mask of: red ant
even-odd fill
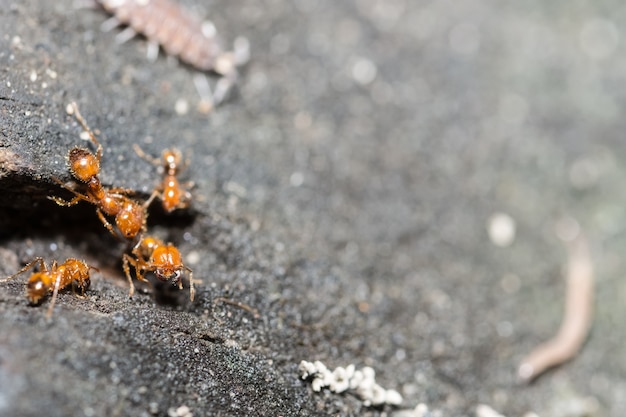
[[[115,223],[118,229],[125,238],[132,239],[145,229],[147,214],[147,207],[158,193],[154,192],[142,205],[127,196],[134,192],[128,189],[120,188],[106,188],[102,185],[98,176],[100,172],[100,162],[102,155],[102,146],[79,112],[76,104],[71,102],[67,113],[74,114],[77,120],[88,134],[91,141],[98,148],[95,155],[87,149],[76,147],[70,150],[68,157],[69,170],[75,179],[86,186],[85,193],[78,192],[57,180],[60,185],[75,195],[72,200],[66,201],[57,197],[49,197],[61,206],[71,206],[83,200],[95,205],[98,217],[103,224],[112,234],[116,235],[114,228],[105,217],[104,214],[115,217]]]
[[[51,315],[59,290],[73,284],[73,289],[78,289],[81,296],[84,296],[85,292],[90,287],[90,276],[89,271],[92,269],[98,271],[98,269],[85,263],[86,262],[73,258],[69,258],[63,263],[58,266],[57,261],[53,261],[49,270],[42,257],[37,257],[16,273],[0,281],[5,282],[15,277],[32,268],[37,264],[39,265],[39,271],[32,274],[27,282],[26,291],[26,296],[31,304],[39,304],[52,290],[52,299],[47,314],[48,319]]]
[[[161,159],[154,158],[144,153],[138,145],[134,144],[133,146],[136,153],[141,157],[158,166],[162,167],[164,175],[161,184],[154,189],[159,195],[162,201],[163,207],[166,212],[170,213],[176,209],[184,209],[189,207],[191,200],[191,193],[186,189],[193,185],[192,181],[181,185],[176,176],[186,167],[187,162],[181,168],[182,154],[177,148],[165,149],[162,153]]]
[[[129,263],[135,268],[137,278],[142,281],[148,282],[144,275],[145,272],[154,272],[157,278],[161,281],[171,281],[172,284],[178,284],[179,289],[183,289],[183,284],[181,278],[181,272],[185,270],[189,272],[190,300],[193,301],[195,293],[192,270],[183,264],[182,257],[177,248],[171,243],[166,244],[158,238],[150,236],[146,236],[141,239],[132,250],[132,256],[124,253],[123,260],[123,267],[130,286],[129,297],[133,296],[135,289],[130,273]]]

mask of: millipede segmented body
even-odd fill
[[[211,98],[213,104],[219,104],[225,97],[237,78],[237,67],[246,63],[249,58],[249,44],[246,38],[236,38],[232,51],[224,51],[217,39],[215,27],[208,21],[203,22],[190,12],[171,0],[95,0],[113,17],[103,25],[110,29],[119,25],[128,25],[127,29],[118,35],[121,42],[129,39],[138,33],[144,35],[151,45],[148,53],[155,57],[159,46],[170,55],[176,56],[182,61],[202,71],[214,71],[222,76]]]

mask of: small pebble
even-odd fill
[[[488,227],[487,227],[490,240],[495,245],[499,247],[507,247],[511,245],[515,239],[516,229],[516,224],[513,218],[507,214],[503,213],[496,213],[491,216],[488,222]]]

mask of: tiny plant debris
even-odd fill
[[[370,367],[365,367],[358,371],[352,363],[345,368],[339,367],[331,372],[321,361],[309,362],[302,360],[299,365],[299,369],[302,379],[307,380],[311,380],[312,387],[314,391],[319,392],[323,388],[328,388],[331,392],[340,393],[347,391],[354,392],[363,402],[365,406],[378,406],[386,404],[397,406],[401,404],[403,400],[401,395],[396,390],[386,390],[375,382],[375,370]]]

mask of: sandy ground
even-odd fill
[[[194,416],[405,415],[420,402],[441,416],[474,416],[477,404],[487,404],[507,416],[623,416],[626,412],[624,303],[625,177],[622,107],[626,101],[625,7],[620,2],[545,2],[355,0],[343,2],[303,0],[181,1],[190,9],[213,20],[227,47],[240,34],[251,40],[252,56],[231,99],[209,115],[198,111],[193,69],[161,54],[154,63],[146,59],[147,44],[141,37],[117,45],[117,30],[102,32],[99,27],[108,17],[102,10],[75,7],[72,0],[0,0],[0,275],[7,276],[38,255],[48,260],[78,257],[99,268],[85,299],[62,291],[51,319],[46,321],[47,302],[34,308],[24,299],[24,276],[0,285],[0,416],[115,416],[186,415],[186,406]],[[190,304],[187,293],[165,285],[146,286],[130,301],[120,259],[126,247],[103,228],[89,204],[62,209],[44,197],[63,194],[52,178],[70,179],[64,160],[70,147],[82,145],[79,126],[64,110],[74,99],[104,145],[101,178],[105,184],[134,189],[140,199],[148,195],[159,179],[159,171],[133,152],[133,143],[155,157],[165,147],[178,146],[191,162],[180,178],[194,182],[192,208],[169,215],[151,206],[149,232],[177,244],[198,281],[196,300]],[[516,366],[530,349],[557,332],[565,295],[563,275],[568,253],[557,236],[558,224],[567,217],[576,219],[589,239],[596,275],[596,307],[592,331],[579,357],[527,385],[517,381]],[[299,379],[298,362],[318,359],[331,368],[351,364],[374,367],[378,383],[404,395],[401,407],[366,407],[356,395],[313,391],[309,382]],[[515,233],[498,241],[488,233],[491,218],[501,212],[515,224]],[[222,302],[222,298],[245,303],[259,314]]]

